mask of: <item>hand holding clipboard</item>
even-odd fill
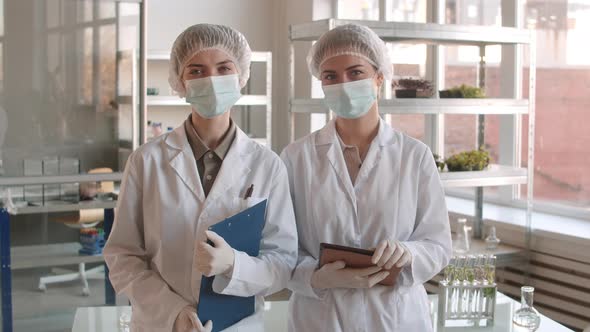
[[[218,294],[213,291],[213,282],[215,277],[206,277],[204,276],[201,281],[201,285],[197,313],[200,320],[204,323],[210,320],[213,322],[213,332],[222,330],[236,323],[245,318],[254,314],[255,310],[255,297],[242,297]],[[227,244],[236,250],[244,252],[253,257],[258,256],[260,248],[262,233],[265,223],[265,219],[267,200],[265,200],[249,208],[210,227],[211,230],[224,239]]]

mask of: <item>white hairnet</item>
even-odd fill
[[[250,74],[251,50],[246,39],[241,33],[234,29],[223,25],[207,24],[197,24],[188,28],[178,36],[173,45],[170,57],[169,74],[169,82],[173,90],[177,92],[183,98],[186,93],[182,80],[183,71],[188,62],[193,56],[202,51],[213,49],[221,50],[229,56],[237,68],[241,88],[245,86]]]
[[[385,42],[381,40],[375,32],[365,26],[353,24],[347,24],[335,28],[323,34],[317,42],[311,48],[307,58],[308,66],[311,74],[320,80],[320,66],[327,60],[333,57],[341,55],[353,55],[364,59],[374,66],[378,72],[382,73],[385,79],[390,80],[393,75],[393,70],[391,60]]]

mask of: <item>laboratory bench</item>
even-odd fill
[[[112,306],[110,307],[83,307],[77,309],[73,325],[72,332],[102,332],[125,331],[124,327],[129,320],[132,314],[131,306]],[[483,332],[513,332],[524,331],[512,325],[512,315],[521,305],[504,294],[497,292],[495,317],[493,326],[489,327],[440,327],[436,325],[437,319],[438,295],[429,295],[431,314],[435,332],[440,332],[444,331],[453,332],[474,332],[478,331]],[[266,331],[278,332],[287,330],[288,303],[285,299],[277,301],[267,301],[265,304],[265,313],[264,318]],[[540,314],[541,318],[541,323],[537,332],[566,332],[571,330],[549,318]]]

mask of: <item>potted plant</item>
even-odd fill
[[[403,78],[393,82],[393,87],[395,91],[396,98],[428,98],[434,94],[432,82],[422,79],[407,78]]]
[[[440,98],[484,98],[485,96],[483,89],[462,84],[462,85],[447,90],[443,90],[439,91]]]
[[[453,155],[445,160],[445,163],[449,171],[453,172],[460,171],[480,171],[485,169],[489,165],[490,161],[490,157],[488,152],[482,149],[478,149],[480,150],[475,150],[463,152]]]
[[[433,153],[433,157],[435,161],[435,163],[439,171],[443,171],[445,167],[445,163],[443,159],[437,154]]]

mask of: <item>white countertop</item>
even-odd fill
[[[438,327],[436,323],[438,319],[437,311],[438,297],[437,295],[429,295],[435,332],[446,331],[469,332],[473,331],[486,332],[527,332],[529,331],[512,325],[512,315],[516,310],[520,308],[520,304],[503,294],[498,292],[496,300],[496,307],[494,323],[493,327],[448,327],[442,328]],[[539,328],[535,332],[558,332],[573,331],[541,314],[541,323]]]
[[[72,332],[110,332],[119,331],[119,318],[125,314],[130,316],[131,312],[131,307],[127,306],[120,306],[118,307],[85,307],[77,309],[72,330]],[[454,327],[439,328],[436,326],[437,318],[436,307],[437,309],[437,295],[429,295],[435,328],[435,332],[448,331],[452,331],[469,332],[473,331],[486,332],[517,332],[522,331],[512,325],[511,319],[511,315],[515,310],[519,308],[520,304],[504,295],[498,292],[496,307],[496,313],[493,327],[480,328]],[[273,301],[271,302],[266,302],[265,309],[265,325],[266,331],[278,332],[283,331],[287,331],[287,321],[288,301]],[[546,317],[541,315],[541,324],[537,332],[558,332],[573,331]]]

